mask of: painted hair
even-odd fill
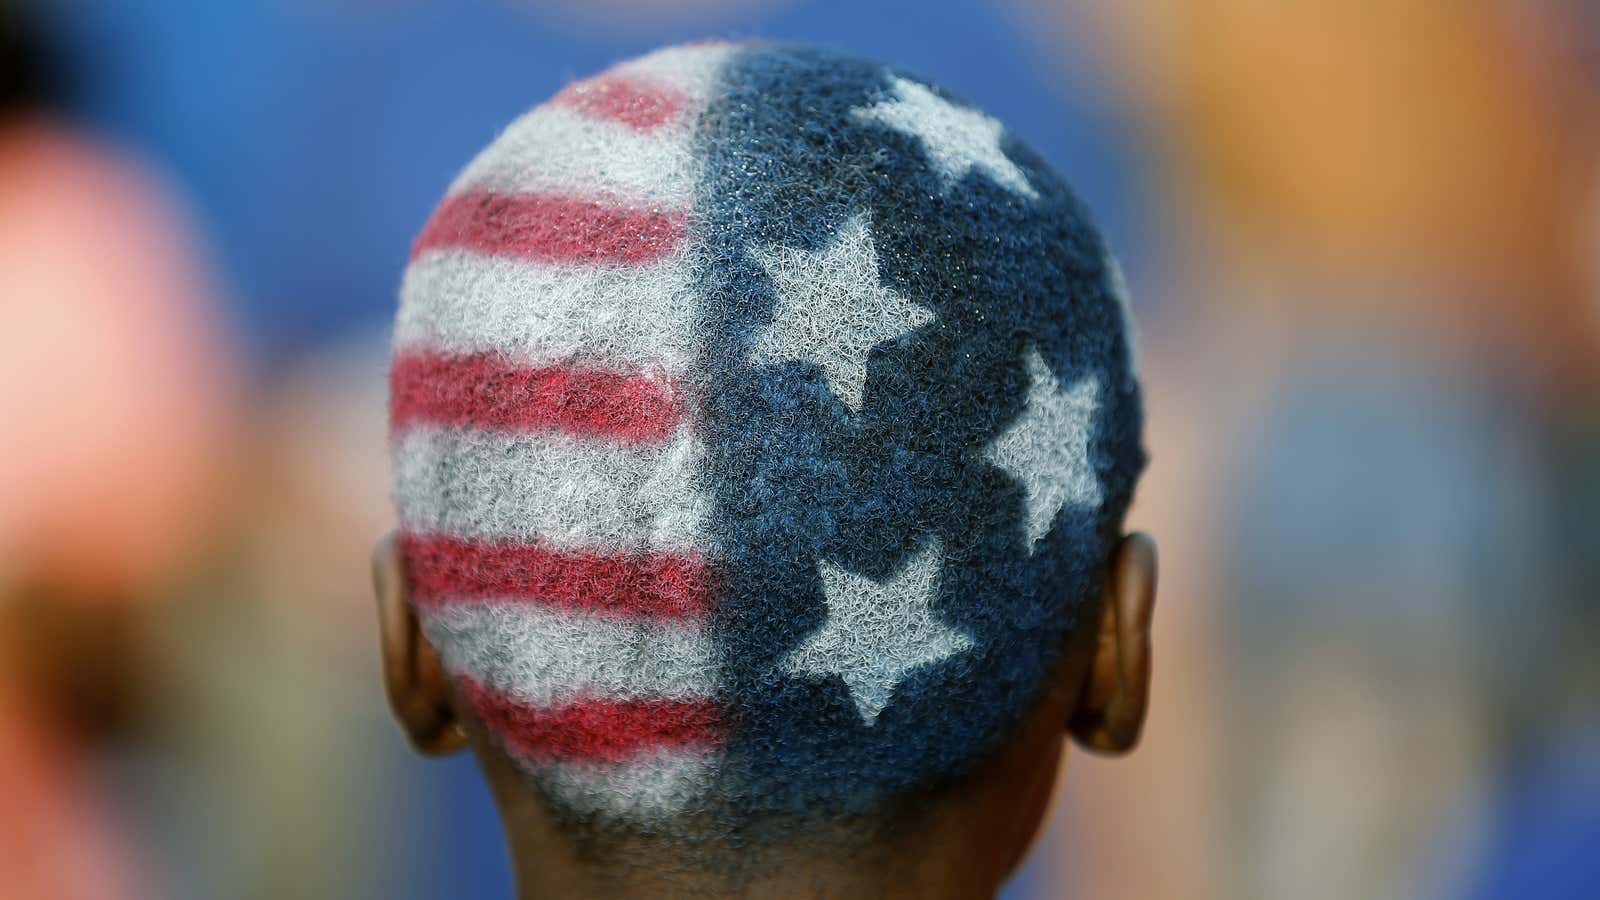
[[[803,46],[701,44],[665,49],[570,85],[519,119],[464,169],[417,237],[401,290],[391,378],[392,449],[404,564],[414,606],[466,703],[556,809],[577,819],[663,831],[678,817],[710,810],[833,816],[870,813],[897,796],[961,775],[1002,742],[1032,704],[1074,625],[1091,618],[1099,576],[1145,458],[1126,293],[1103,239],[1064,182],[995,120],[928,82],[875,62]]]

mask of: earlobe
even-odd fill
[[[449,684],[436,651],[423,633],[408,597],[396,535],[391,533],[378,542],[373,553],[373,575],[380,629],[380,645],[385,689],[393,713],[415,748],[425,755],[445,755],[461,749],[467,742],[452,705]]]
[[[1068,727],[1076,742],[1095,753],[1124,754],[1136,745],[1147,714],[1151,673],[1151,648],[1150,631],[1155,598],[1157,571],[1155,544],[1148,535],[1137,533],[1125,537],[1114,551],[1104,582],[1100,619],[1088,671]]]

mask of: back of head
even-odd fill
[[[624,834],[732,830],[768,818],[822,822],[872,815],[969,771],[1005,741],[1035,699],[1072,628],[1091,617],[1097,579],[1141,468],[1140,410],[1120,279],[1102,240],[1062,180],[994,120],[927,82],[872,62],[802,46],[701,44],[663,50],[568,87],[515,122],[462,172],[417,239],[402,288],[392,375],[392,441],[404,563],[412,600],[464,703],[563,821]]]

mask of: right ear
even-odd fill
[[[374,549],[372,565],[380,630],[380,642],[385,689],[393,713],[415,748],[424,755],[447,755],[466,746],[466,738],[452,704],[450,687],[436,651],[427,639],[410,604],[397,536],[392,532],[379,540]]]
[[[1101,613],[1092,660],[1068,729],[1079,745],[1096,753],[1118,755],[1130,751],[1137,742],[1147,714],[1151,675],[1151,628],[1157,581],[1156,547],[1150,536],[1137,532],[1122,539],[1114,551],[1103,586]]]

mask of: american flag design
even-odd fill
[[[896,792],[963,773],[999,741],[1031,702],[1085,599],[1144,459],[1125,291],[1100,238],[1061,180],[991,118],[919,79],[868,61],[804,47],[707,43],[666,49],[570,85],[519,119],[462,171],[415,241],[395,323],[390,412],[396,498],[411,600],[465,701],[556,807],[583,818],[649,826],[694,810],[868,811]]]

